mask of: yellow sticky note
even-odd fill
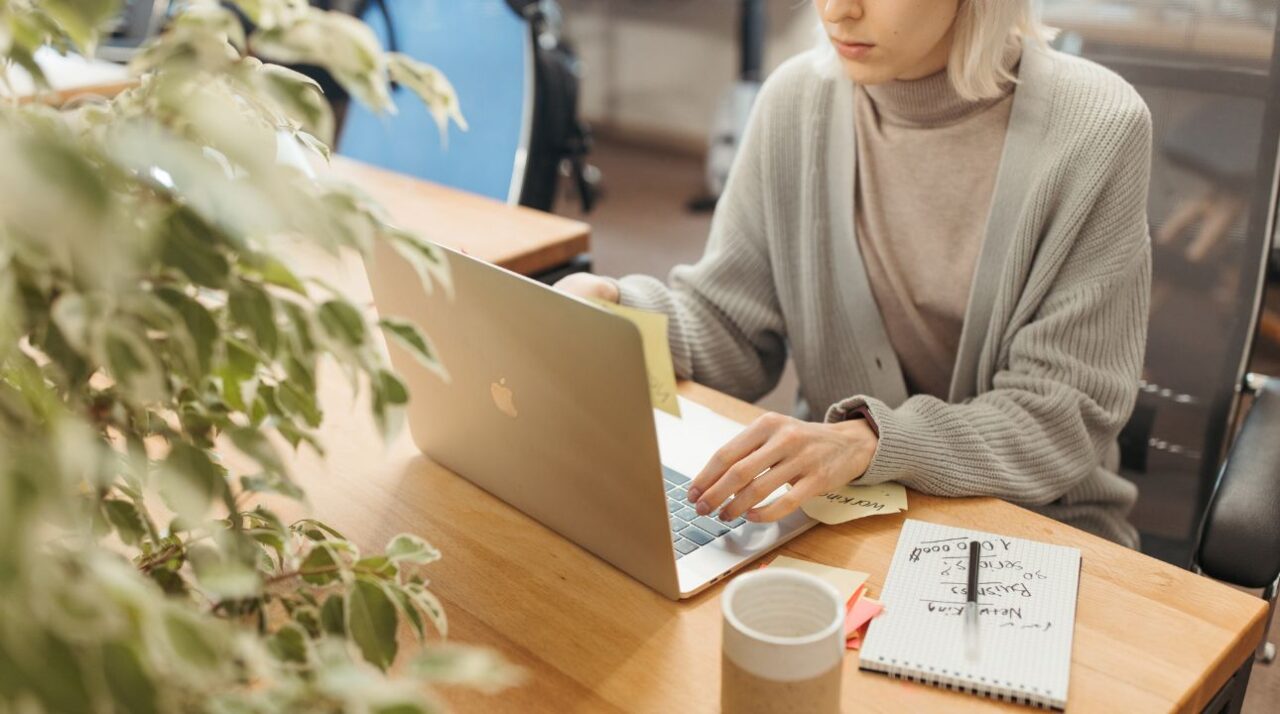
[[[771,562],[768,567],[780,567],[805,572],[816,576],[831,584],[840,593],[842,602],[847,603],[857,590],[868,579],[868,574],[864,573],[793,558],[784,555],[778,557]]]
[[[837,524],[869,516],[889,514],[907,510],[906,489],[900,484],[892,483],[870,486],[847,485],[833,491],[811,498],[801,505],[807,515],[826,524]]]
[[[598,305],[632,322],[640,330],[652,405],[677,417],[681,416],[677,395],[674,369],[668,339],[668,318],[666,314],[636,309],[601,300],[594,300]]]

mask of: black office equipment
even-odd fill
[[[1148,213],[1153,237],[1153,289],[1148,350],[1135,415],[1121,438],[1123,474],[1139,485],[1139,499],[1131,518],[1141,531],[1143,551],[1237,586],[1260,589],[1274,611],[1280,565],[1280,390],[1266,377],[1246,374],[1264,305],[1262,298],[1276,224],[1277,154],[1280,149],[1280,65],[1277,0],[1255,0],[1249,3],[1189,3],[1178,0],[1132,0],[1101,5],[1087,0],[1048,0],[1043,4],[1047,24],[1062,29],[1056,45],[1105,65],[1134,84],[1153,112],[1154,149]],[[1211,703],[1207,711],[1239,711],[1253,662],[1251,658]],[[1258,395],[1237,433],[1247,396]],[[1264,645],[1257,654],[1266,663],[1275,650]]]

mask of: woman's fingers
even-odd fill
[[[770,439],[758,448],[737,461],[719,478],[705,489],[696,502],[695,510],[701,515],[706,515],[715,511],[730,497],[736,494],[764,472],[782,461],[784,456],[775,439]]]
[[[823,492],[825,487],[817,474],[808,474],[793,484],[786,494],[763,507],[747,511],[746,515],[747,521],[758,522],[770,522],[778,520],[792,513],[806,500]]]
[[[763,415],[718,450],[693,480],[688,489],[688,500],[693,503],[697,503],[705,492],[714,484],[732,467],[745,457],[755,451],[766,442],[776,427],[778,419],[786,419],[780,415],[771,413]],[[767,464],[762,470],[772,464]]]
[[[757,477],[735,493],[732,498],[721,510],[719,516],[721,520],[728,521],[743,515],[750,509],[766,498],[782,485],[796,478],[802,473],[801,460],[790,458],[775,465],[767,472]]]

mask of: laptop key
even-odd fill
[[[665,481],[679,485],[683,485],[688,484],[691,480],[690,478],[665,466],[662,466]]]
[[[675,516],[685,521],[692,521],[698,517],[697,513],[693,508],[685,507],[675,513]]]
[[[668,498],[683,502],[687,501],[687,490],[682,486],[671,490],[667,491]]]
[[[674,542],[674,547],[677,552],[683,554],[688,554],[697,548],[699,544],[686,539],[679,539]]]
[[[685,506],[677,501],[672,500],[668,502],[669,509],[669,513],[675,513]]]
[[[717,520],[700,516],[691,521],[694,525],[713,536],[718,537],[728,533],[730,529],[725,525]]]
[[[738,528],[748,522],[741,516],[726,523],[725,525],[729,526],[732,530]]]
[[[689,523],[674,516],[671,520],[672,528],[671,527],[672,532],[679,532],[689,527]]]
[[[706,545],[715,539],[712,536],[698,528],[687,528],[680,532],[681,539],[687,539],[701,545]]]

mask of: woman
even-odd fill
[[[1114,472],[1116,436],[1132,411],[1145,346],[1150,270],[1146,201],[1150,164],[1150,115],[1130,85],[1098,65],[1048,49],[1026,0],[815,0],[828,37],[823,47],[787,62],[766,81],[717,212],[705,254],[696,265],[676,267],[667,286],[650,277],[571,276],[557,286],[566,291],[667,313],[677,374],[752,401],[775,386],[790,349],[800,377],[797,419],[767,413],[721,449],[687,489],[699,513],[768,522],[785,516],[806,499],[849,482],[873,484],[894,480],[931,495],[1000,497],[1133,547],[1138,535],[1126,519],[1137,489]],[[760,501],[784,482],[792,485],[787,495],[761,507]],[[825,423],[806,422],[815,410],[825,410]]]

